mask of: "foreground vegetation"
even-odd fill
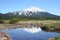
[[[0,24],[0,29],[3,28],[15,28],[24,27],[28,27],[32,26],[41,27],[43,29],[51,30],[49,29],[53,30],[57,29],[60,30],[60,20],[26,20],[20,21],[20,19],[16,18],[14,18],[10,20],[1,20],[5,22]]]
[[[51,40],[60,40],[60,36],[53,38],[48,39]]]
[[[9,28],[7,27],[11,28],[15,28],[18,27],[16,28],[23,27],[28,27],[33,26],[40,27],[44,30],[51,30],[55,31],[56,30],[60,30],[60,19],[44,19],[42,18],[37,20],[33,20],[29,19],[29,20],[26,18],[19,18],[15,17],[17,18],[13,18],[9,20],[0,20],[0,29],[3,28],[7,28],[5,27]],[[7,24],[8,24],[8,25],[7,26]]]
[[[60,40],[60,35],[59,37],[55,37],[54,40]]]

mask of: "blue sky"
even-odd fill
[[[56,15],[60,15],[60,0],[0,0],[0,13],[4,13],[11,12],[24,9],[28,8],[32,6],[36,7],[41,8],[48,12]]]

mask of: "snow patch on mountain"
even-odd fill
[[[28,11],[35,12],[44,12],[44,10],[42,9],[40,9],[36,7],[29,7],[31,8],[24,9],[24,11]]]
[[[36,7],[32,7],[19,11],[19,15],[26,15],[27,17],[27,13],[29,15],[33,15],[31,14],[33,13],[42,12],[46,12],[44,10],[40,8],[40,9]],[[31,13],[31,12],[32,12],[32,13]]]

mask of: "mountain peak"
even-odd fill
[[[30,11],[35,12],[39,11],[40,12],[44,12],[44,10],[36,7],[31,7],[24,10],[25,11]]]

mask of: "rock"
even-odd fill
[[[0,40],[11,40],[10,36],[6,33],[1,31],[0,32]]]

